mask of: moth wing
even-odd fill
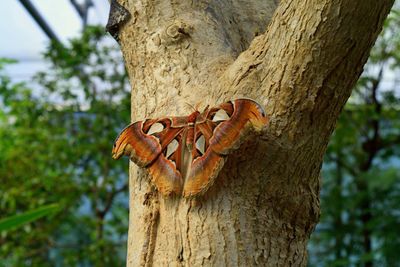
[[[203,193],[213,184],[219,172],[222,168],[225,162],[224,156],[219,155],[209,148],[205,153],[205,154],[193,160],[188,177],[185,182],[183,193],[183,197],[188,197]]]
[[[143,132],[143,126],[146,121],[139,121],[131,124],[121,131],[114,144],[112,152],[113,158],[117,159],[124,155],[129,156],[132,161],[141,167],[145,167],[151,163],[159,156],[162,151],[161,145],[159,141],[155,136],[147,134]]]
[[[213,134],[213,130],[216,126],[216,123],[209,121],[204,121],[195,125],[194,134],[194,139],[195,141],[192,150],[192,160],[188,175],[184,185],[183,194],[184,197],[190,197],[205,192],[214,182],[224,164],[225,160],[224,156],[217,154],[210,148],[209,141]]]
[[[218,108],[223,110],[228,114],[229,118],[221,122],[216,126],[210,139],[210,147],[218,154],[228,155],[233,150],[237,149],[251,130],[258,132],[262,130],[267,124],[268,120],[262,107],[256,102],[250,99],[238,99],[233,101],[221,104]]]
[[[173,119],[164,118],[162,119],[141,121],[133,123],[124,129],[117,138],[113,150],[113,156],[116,160],[123,155],[129,156],[132,161],[141,167],[146,167],[150,173],[152,182],[162,194],[167,195],[174,193],[179,194],[182,187],[182,178],[178,168],[179,164],[179,155],[181,152],[181,147],[176,148],[170,155],[167,155],[168,145],[178,137],[180,140],[180,135],[184,128],[180,125],[176,127],[173,126]],[[160,124],[161,128],[157,125]]]
[[[182,178],[181,174],[177,169],[174,163],[168,159],[162,154],[147,168],[151,176],[152,181],[157,188],[159,192],[160,192],[164,195],[168,195],[174,193],[178,195],[181,193],[182,185]]]

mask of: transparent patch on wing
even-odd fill
[[[147,133],[147,134],[152,135],[156,133],[158,133],[164,130],[164,128],[165,128],[163,124],[159,123],[154,123],[149,129]]]
[[[165,153],[166,158],[168,158],[177,150],[179,143],[176,139],[173,139],[168,145],[166,151],[166,155]]]
[[[203,135],[201,135],[196,141],[196,149],[202,154],[200,155],[204,155],[205,151],[205,139]]]
[[[230,118],[226,111],[222,109],[221,109],[217,111],[212,120],[213,122],[222,121],[228,120]]]

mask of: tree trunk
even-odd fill
[[[120,42],[132,86],[132,121],[149,117],[186,115],[192,112],[186,103],[195,104],[200,103],[200,108],[240,97],[249,97],[264,105],[271,120],[267,133],[260,138],[247,142],[229,158],[215,183],[204,196],[193,199],[184,199],[180,197],[162,197],[154,190],[145,171],[131,164],[130,169],[130,215],[127,266],[305,266],[307,261],[306,244],[319,218],[319,176],[323,155],[339,114],[366,62],[370,50],[392,5],[394,0],[336,0],[282,1],[278,6],[278,1],[234,0],[209,1],[119,0],[132,16],[119,32]]]

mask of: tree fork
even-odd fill
[[[271,121],[268,131],[260,140],[247,143],[236,153],[230,157],[215,184],[203,197],[187,200],[179,197],[163,198],[154,191],[145,172],[130,164],[130,218],[127,266],[244,266],[306,266],[306,245],[319,216],[319,175],[323,155],[339,114],[361,72],[373,44],[394,1],[357,0],[351,1],[338,0],[282,1],[278,6],[277,1],[180,1],[118,0],[120,4],[130,12],[130,19],[121,27],[118,35],[132,87],[132,120],[163,115],[184,115],[190,113],[186,103],[205,105],[245,96],[264,104]],[[266,28],[274,11],[274,17]]]

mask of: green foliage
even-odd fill
[[[0,236],[0,259],[8,266],[120,266],[125,262],[126,239],[128,219],[127,170],[127,161],[112,161],[111,154],[113,141],[119,131],[129,120],[129,110],[130,102],[128,81],[118,49],[108,44],[104,31],[99,27],[88,27],[81,38],[71,40],[67,46],[63,47],[52,44],[44,55],[49,65],[48,71],[38,74],[35,82],[13,84],[0,70],[0,192],[0,213],[3,217],[10,216],[51,203],[58,203],[61,212],[26,225],[18,231],[5,231]],[[9,60],[0,60],[0,68],[13,62]]]
[[[53,213],[58,210],[58,206],[55,204],[50,204],[24,213],[5,218],[0,220],[0,233],[4,231],[7,231],[21,226]]]
[[[398,80],[391,84],[387,82],[385,77],[389,74],[396,75],[400,73],[400,14],[399,10],[393,10],[386,23],[385,28],[372,51],[370,59],[363,74],[358,83],[338,122],[337,127],[328,148],[323,169],[323,183],[321,195],[321,221],[312,237],[309,249],[310,256],[309,261],[309,266],[400,266],[398,258],[398,249],[400,245],[400,139],[400,93],[398,89]]]

